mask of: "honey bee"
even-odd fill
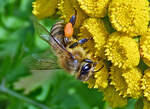
[[[80,46],[77,45],[82,44],[83,44],[89,40],[85,38],[73,43],[72,44],[72,40],[70,38],[73,34],[73,26],[75,23],[76,18],[74,14],[70,19],[69,23],[66,24],[65,25],[63,21],[58,22],[52,26],[50,32],[42,25],[36,21],[34,21],[35,24],[39,34],[41,38],[47,42],[52,47],[54,52],[58,58],[59,64],[60,62],[61,67],[71,74],[73,75],[78,79],[82,81],[87,81],[93,74],[94,73],[102,69],[103,67],[103,66],[99,69],[96,71],[93,69],[95,68],[97,63],[92,61],[88,55],[86,54],[84,49]],[[69,27],[68,24],[71,25],[71,29]],[[68,27],[70,30],[66,30]]]

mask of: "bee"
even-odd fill
[[[55,37],[56,41],[57,39],[58,41],[62,46],[67,47],[67,45],[69,45],[72,39],[72,38],[74,31],[74,27],[76,20],[77,13],[75,9],[75,14],[71,16],[71,17],[68,23],[66,24],[65,25],[63,21],[60,21],[53,25],[50,32],[51,36]]]
[[[63,21],[58,22],[52,26],[51,30],[49,31],[42,25],[36,21],[34,21],[35,24],[39,34],[41,38],[47,42],[53,49],[54,52],[58,58],[59,64],[60,62],[61,67],[71,74],[73,75],[78,79],[82,81],[86,81],[96,72],[102,69],[105,66],[103,66],[99,69],[96,71],[94,70],[96,66],[97,63],[92,61],[88,55],[86,54],[84,49],[80,46],[77,45],[82,44],[83,44],[90,40],[85,38],[80,40],[73,43],[72,42],[70,39],[70,38],[73,34],[73,25],[74,25],[76,20],[76,16],[74,14],[70,19],[69,23],[68,23],[65,25]]]

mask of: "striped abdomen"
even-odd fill
[[[64,35],[64,23],[62,22],[58,22],[54,25],[53,26],[51,29],[50,33],[59,43],[61,45],[65,47],[66,45],[66,44],[64,40],[65,36]]]

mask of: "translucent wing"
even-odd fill
[[[34,24],[34,27],[39,36],[45,41],[50,44],[49,37],[50,33],[44,26],[39,23],[35,17],[33,17],[31,18]]]
[[[58,63],[57,62],[57,58],[56,56],[52,54],[50,50],[47,51],[43,53],[35,53],[31,55],[24,58],[22,62],[23,64],[31,70],[50,70],[57,69],[61,69]]]

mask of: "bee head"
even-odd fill
[[[95,65],[92,61],[88,59],[84,59],[80,66],[80,67],[79,71],[77,75],[77,79],[81,80],[82,81],[87,81],[93,74],[93,72]]]

